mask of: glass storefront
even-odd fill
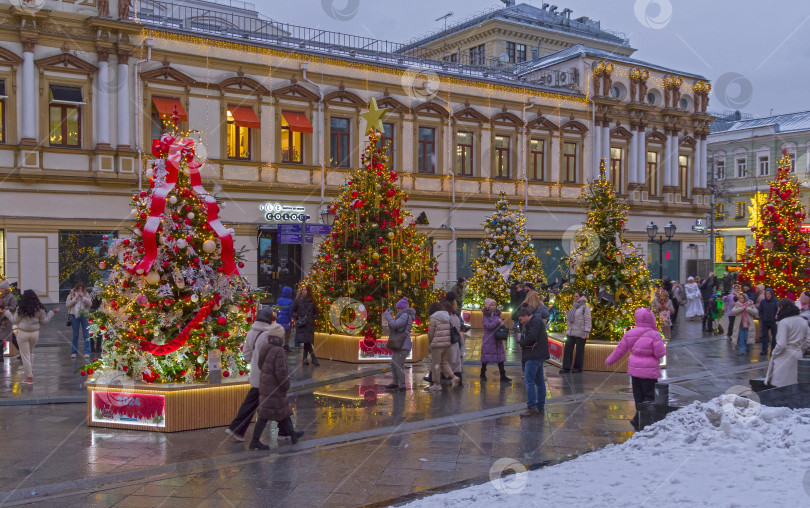
[[[647,263],[650,274],[653,279],[659,279],[661,272],[673,280],[679,280],[680,270],[680,259],[681,241],[669,241],[663,245],[662,250],[657,243],[648,242],[647,251]],[[661,250],[663,253],[663,270],[660,269],[661,265],[660,256]]]
[[[564,278],[560,267],[562,258],[566,255],[563,245],[563,241],[555,239],[534,239],[532,244],[541,263],[546,278],[546,282],[553,285],[555,282]]]
[[[61,230],[59,234],[58,250],[59,262],[59,295],[60,301],[65,301],[70,290],[78,283],[83,283],[89,287],[93,286],[97,281],[102,280],[107,276],[108,271],[99,269],[99,262],[107,257],[107,253],[110,242],[118,236],[116,231]]]
[[[302,256],[302,244],[279,243],[277,230],[275,226],[260,227],[258,234],[258,253],[257,257],[258,265],[258,287],[267,292],[271,303],[276,301],[280,296],[284,286],[288,286],[296,290],[298,284],[303,277]]]
[[[459,277],[469,278],[473,275],[471,266],[472,261],[480,255],[478,245],[480,239],[465,239],[456,239],[456,255],[457,259],[456,266],[456,279],[461,278]]]

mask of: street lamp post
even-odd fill
[[[658,226],[651,221],[646,227],[646,231],[650,241],[659,245],[659,280],[663,280],[663,244],[670,242],[676,231],[676,227],[670,220],[664,228],[666,239],[661,235],[657,240],[656,237],[658,230]]]

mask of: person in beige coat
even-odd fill
[[[432,366],[432,383],[428,390],[433,391],[442,391],[441,380],[441,373],[452,379],[453,386],[457,386],[460,380],[453,372],[449,365],[450,357],[450,351],[452,343],[450,314],[446,310],[442,310],[441,304],[437,302],[430,305],[429,312],[429,318],[428,337],[430,342]]]
[[[754,303],[749,299],[745,293],[741,293],[738,297],[737,301],[732,309],[732,313],[735,317],[734,327],[732,335],[737,337],[738,351],[738,355],[746,355],[751,351],[751,346],[748,342],[748,338],[756,336],[755,320],[758,316],[758,312]]]
[[[651,305],[651,310],[659,317],[662,329],[662,333],[664,340],[668,342],[671,338],[672,318],[674,314],[674,307],[666,290],[660,289],[656,294]]]
[[[786,386],[798,383],[798,360],[802,358],[804,353],[810,346],[810,328],[804,318],[800,316],[800,311],[792,300],[786,298],[779,300],[779,309],[777,315],[777,322],[776,345],[772,353],[765,379],[766,383],[779,387]]]
[[[58,307],[46,313],[45,309],[34,291],[29,289],[24,291],[17,307],[16,312],[12,315],[9,309],[4,306],[0,306],[0,312],[8,319],[17,325],[17,336],[25,377],[21,382],[25,384],[33,384],[33,370],[32,366],[33,356],[33,349],[38,341],[41,325],[48,323],[56,312],[58,312]]]
[[[559,373],[578,373],[582,372],[584,361],[584,352],[586,341],[589,336],[592,327],[591,316],[591,312],[585,296],[578,292],[574,293],[574,302],[571,309],[567,312],[566,327],[566,340],[563,353],[563,366]],[[576,355],[573,354],[576,348]]]

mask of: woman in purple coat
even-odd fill
[[[505,383],[513,381],[506,376],[504,363],[505,361],[505,353],[503,341],[499,341],[495,339],[495,331],[499,326],[504,324],[500,311],[496,309],[496,302],[491,299],[484,300],[483,321],[484,334],[481,349],[481,360],[482,364],[480,378],[486,380],[486,371],[487,363],[494,362],[498,364],[500,375],[500,381]]]

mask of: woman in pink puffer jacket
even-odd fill
[[[605,361],[606,365],[611,365],[621,359],[629,350],[628,371],[631,377],[633,393],[637,411],[631,422],[634,428],[638,428],[638,407],[641,403],[654,401],[654,387],[660,376],[660,359],[666,355],[666,347],[658,330],[655,316],[649,308],[640,308],[635,311],[635,318],[636,326],[625,333],[616,348]]]

